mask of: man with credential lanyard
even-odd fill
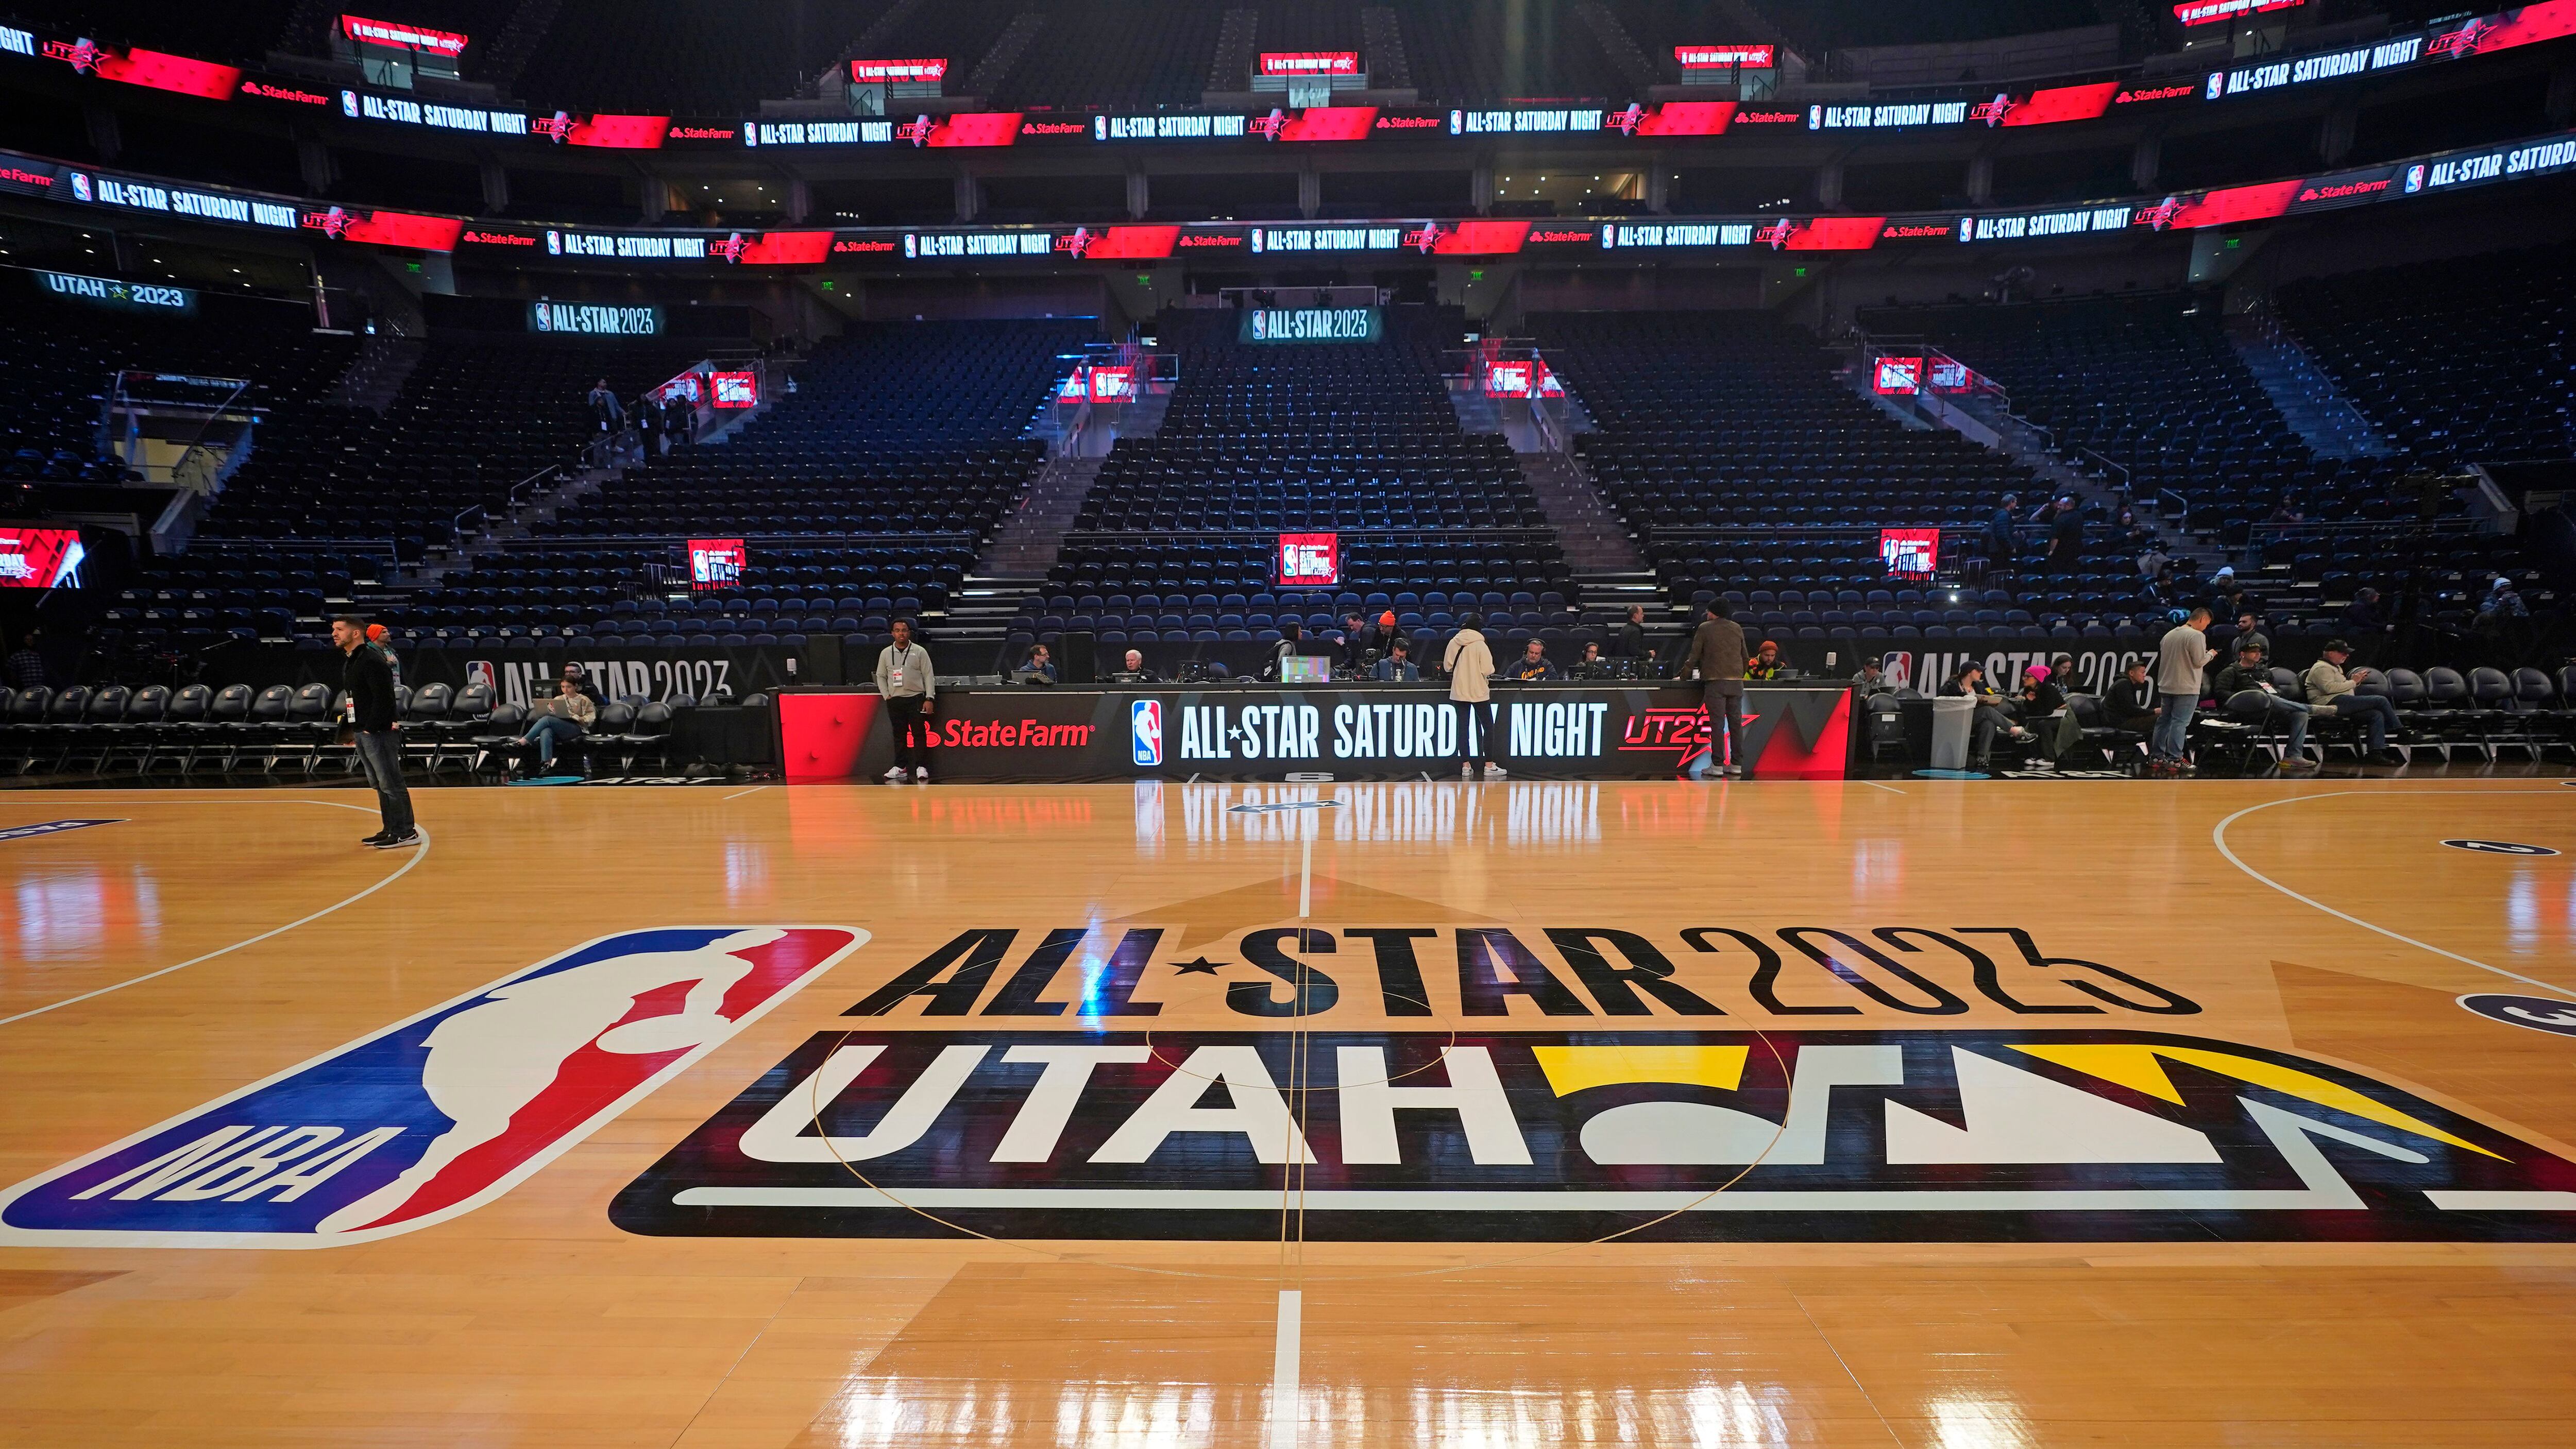
[[[881,651],[875,667],[875,683],[884,701],[894,735],[895,763],[884,776],[889,782],[903,779],[908,768],[914,781],[927,782],[930,778],[926,762],[930,730],[925,717],[935,705],[936,678],[928,652],[913,642],[910,621],[898,618],[891,624],[891,643]]]

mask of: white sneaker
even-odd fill
[[[915,768],[914,778],[917,782],[926,783],[930,781],[930,773],[926,766]]]
[[[1724,770],[1725,774],[1731,777],[1741,777],[1746,773],[1741,765],[1727,765]]]
[[[1484,770],[1484,777],[1489,780],[1508,777],[1508,771],[1498,765],[1487,764]]]
[[[1472,763],[1462,762],[1461,769],[1461,779],[1471,781],[1476,778],[1476,768]]]
[[[902,766],[897,765],[886,771],[882,778],[889,782],[900,782],[905,778],[906,773]]]

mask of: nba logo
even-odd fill
[[[2220,72],[2213,72],[2208,75],[2205,85],[2205,100],[2214,101],[2221,99],[2224,93],[2224,75]]]
[[[494,1200],[749,1025],[868,940],[854,927],[665,927],[603,937],[206,1104],[0,1193],[0,1246],[309,1248],[370,1241],[437,1224]]]
[[[355,119],[359,114],[359,102],[353,90],[343,89],[340,93],[341,105],[345,116]]]
[[[2416,194],[2422,190],[2426,167],[2420,163],[2409,167],[2405,176],[2403,189],[2406,194]]]
[[[488,660],[469,660],[464,668],[467,687],[479,685],[488,692],[495,692],[497,687],[493,663]]]
[[[1137,767],[1158,767],[1164,762],[1164,743],[1162,706],[1159,700],[1142,699],[1131,702],[1131,761]]]

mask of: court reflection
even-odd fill
[[[1180,833],[1190,845],[1284,843],[1310,838],[1341,842],[1469,844],[1528,846],[1595,844],[1601,839],[1600,784],[1586,781],[1518,781],[1490,786],[1444,780],[1405,782],[1359,782],[1327,785],[1218,783],[1137,788],[1137,842],[1160,849],[1172,797],[1178,795]]]
[[[159,885],[140,865],[106,866],[90,863],[66,863],[32,870],[14,881],[7,896],[8,919],[0,924],[0,934],[14,944],[17,963],[39,966],[93,963],[103,953],[128,951],[157,943],[162,925]]]
[[[1942,1395],[1924,1406],[1924,1423],[1929,1432],[1928,1449],[2024,1449],[2035,1442],[2025,1413],[2019,1405],[2010,1401],[1974,1395]]]
[[[1016,1404],[1009,1384],[981,1386],[972,1381],[890,1378],[854,1384],[842,1391],[811,1434],[798,1441],[801,1447],[829,1443],[843,1449],[908,1449],[924,1445],[1078,1445],[1090,1449],[1195,1449],[1217,1443],[1218,1395],[1209,1384],[1069,1380],[1056,1387],[1051,1399],[1040,1395],[1023,1396]]]

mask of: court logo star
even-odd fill
[[[1215,962],[1202,955],[1194,960],[1174,963],[1174,968],[1177,974],[1199,974],[1216,975],[1225,963]]]

